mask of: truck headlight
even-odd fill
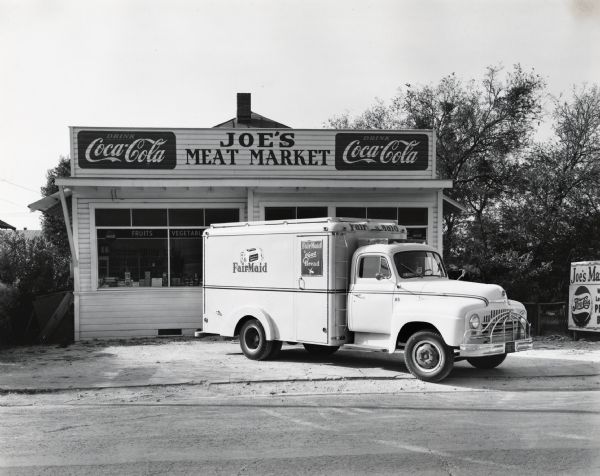
[[[469,322],[470,326],[472,329],[476,329],[479,328],[480,324],[480,317],[477,315],[479,314],[474,314],[470,317]]]

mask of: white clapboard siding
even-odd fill
[[[94,207],[114,207],[115,203],[107,189],[91,190],[77,193],[75,221],[77,231],[76,242],[78,257],[79,290],[77,315],[79,334],[76,339],[156,336],[159,329],[182,329],[183,335],[190,335],[201,327],[202,301],[201,288],[140,289],[131,290],[115,289],[96,289],[97,277],[92,275],[94,267],[95,234],[92,228],[93,220],[91,216]],[[247,195],[246,189],[220,189],[216,192],[208,189],[174,189],[149,191],[141,189],[119,189],[117,206],[135,207],[140,206],[172,207],[193,205],[198,207],[241,208],[241,219],[247,216],[245,206]]]
[[[81,339],[97,338],[143,336],[157,336],[159,329],[177,329],[188,330],[187,335],[201,327],[202,317],[202,293],[200,288],[190,289],[146,290],[125,291],[117,290],[100,290],[96,292],[86,292],[80,294],[79,325]]]
[[[81,340],[100,339],[127,339],[134,338],[157,337],[156,331],[152,330],[135,329],[131,330],[122,330],[112,329],[110,330],[101,330],[89,331],[81,334],[80,338]],[[191,329],[182,329],[181,335],[186,336],[193,336],[196,329],[189,328]]]

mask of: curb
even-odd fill
[[[373,377],[365,376],[331,377],[309,378],[279,379],[244,380],[212,381],[186,381],[171,383],[155,383],[124,385],[104,385],[80,387],[14,388],[0,388],[0,395],[6,395],[11,393],[28,395],[57,393],[64,392],[88,391],[114,389],[157,388],[164,388],[180,386],[205,386],[209,388],[213,386],[262,384],[289,383],[328,382],[353,381],[384,381],[417,380],[412,376],[408,374],[395,376],[377,376]],[[532,379],[571,378],[600,377],[600,374],[595,373],[591,374],[551,375],[519,376],[476,376],[477,380],[509,380]],[[531,390],[542,391],[542,389],[529,389]]]

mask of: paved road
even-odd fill
[[[538,391],[405,392],[394,395],[361,394],[347,395],[202,396],[190,388],[173,397],[155,389],[144,399],[114,388],[100,395],[69,394],[20,396],[18,403],[9,399],[0,402],[0,474],[208,474],[445,474],[460,475],[503,474],[600,474],[600,391]]]

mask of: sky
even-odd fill
[[[68,126],[121,127],[210,127],[236,116],[236,92],[251,92],[253,111],[295,128],[321,128],[328,118],[341,113],[359,114],[378,98],[388,102],[406,82],[414,85],[433,84],[452,72],[465,79],[481,79],[487,65],[503,65],[507,70],[518,62],[527,70],[533,69],[546,80],[549,94],[569,93],[574,85],[600,82],[600,0],[104,0],[0,0],[0,219],[19,228],[40,229],[38,212],[30,213],[26,205],[37,200],[48,170],[57,164],[60,156],[70,155]]]

